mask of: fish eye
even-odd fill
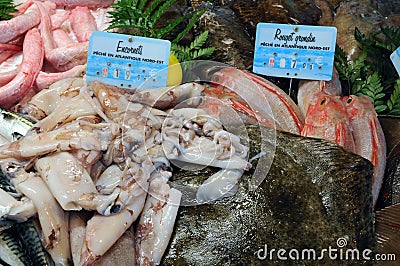
[[[320,104],[321,106],[327,104],[329,102],[329,98],[327,97],[323,97],[320,102]]]
[[[353,98],[351,96],[349,97],[348,98],[346,102],[348,104],[350,104],[352,102]]]
[[[216,76],[213,77],[213,81],[218,82],[220,81],[220,77],[216,75]]]

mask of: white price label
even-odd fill
[[[107,84],[125,88],[154,88],[166,86],[167,78],[167,71],[162,71],[168,68],[170,52],[170,41],[150,38],[120,34],[96,31],[90,36],[86,78],[89,83],[94,80],[97,80]]]
[[[257,27],[253,68],[253,72],[270,76],[305,79],[320,80],[330,80],[332,76],[337,31],[335,27],[296,25],[269,23],[259,23]]]
[[[400,47],[398,47],[391,55],[390,57],[393,64],[399,75],[400,75]]]

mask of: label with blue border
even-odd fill
[[[88,83],[94,80],[102,82],[106,84],[130,89],[143,88],[157,88],[166,86],[171,42],[166,40],[127,35],[122,34],[94,31],[89,41],[87,67],[86,78]]]
[[[332,76],[336,41],[337,29],[334,27],[284,24],[268,23],[259,23],[257,26],[253,67],[253,72],[269,76],[304,79],[319,80],[331,80]]]
[[[400,47],[398,47],[391,55],[390,57],[393,64],[398,74],[400,75]]]

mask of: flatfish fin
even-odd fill
[[[384,254],[395,254],[398,262],[400,259],[400,203],[385,208],[381,210],[376,212],[376,223],[377,245],[379,253]]]

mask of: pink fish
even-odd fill
[[[373,202],[376,203],[382,183],[386,164],[386,144],[385,137],[373,105],[370,99],[365,96],[356,96],[352,95],[343,98],[343,102],[345,103],[349,120],[353,130],[353,134],[355,145],[355,153],[356,153],[370,161],[374,166],[374,171],[372,185]]]
[[[7,84],[1,87],[0,88],[0,106],[5,108],[9,108],[23,98],[28,92],[31,88],[35,81],[42,67],[44,55],[43,42],[38,29],[34,28],[27,32],[23,45],[23,60],[20,69],[14,78]]]
[[[56,4],[58,6],[75,7],[78,6],[85,6],[91,8],[102,8],[111,6],[114,2],[114,0],[50,0],[50,2],[52,2]]]
[[[303,116],[294,101],[281,89],[268,80],[251,73],[233,68],[227,67],[217,72],[212,76],[211,81],[219,87],[208,90],[208,96],[212,96],[226,103],[227,102],[235,109],[258,121],[262,125],[275,128],[279,130],[290,132],[295,134],[299,134],[303,126],[304,120]]]
[[[40,14],[38,9],[36,5],[30,5],[30,7],[26,10],[24,14],[19,15],[9,20],[0,21],[0,43],[7,43],[12,40],[16,38],[30,29],[36,26],[40,23]]]
[[[355,152],[355,145],[352,133],[350,122],[347,116],[346,109],[344,104],[339,96],[332,96],[322,92],[319,93],[317,102],[309,106],[305,120],[305,124],[301,132],[301,136],[320,138],[336,143],[350,151]]]
[[[1,44],[0,42],[0,63],[1,63],[10,57],[22,50],[22,47],[16,45],[10,44]]]
[[[87,60],[88,46],[88,42],[76,43],[72,43],[65,46],[56,48],[56,44],[53,37],[52,27],[49,12],[46,11],[46,5],[49,6],[52,4],[48,2],[40,3],[42,2],[36,2],[41,14],[41,34],[44,41],[45,57],[48,62],[58,71],[64,72],[76,66],[85,64]]]
[[[86,7],[79,6],[71,10],[71,13],[69,19],[72,28],[78,41],[80,42],[84,42],[89,41],[89,39],[93,31],[97,30],[97,27],[95,19],[88,8]]]
[[[318,99],[318,92],[324,92],[329,95],[340,96],[342,91],[341,85],[338,72],[334,69],[331,81],[311,80],[302,80],[299,82],[299,86],[297,95],[297,99],[298,105],[301,111],[305,116],[307,112],[309,106],[316,103]]]

